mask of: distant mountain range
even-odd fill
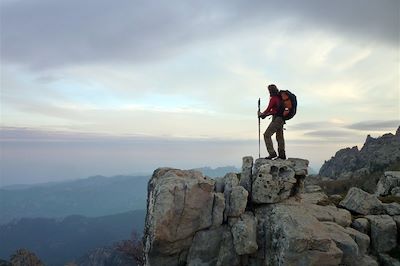
[[[145,208],[146,201],[148,176],[135,177],[131,176],[117,176],[113,177],[95,176],[88,178],[79,180],[42,184],[27,186],[18,186],[8,187],[0,189],[0,224],[5,224],[15,219],[32,217],[61,218],[70,215],[82,215],[92,217],[107,215]]]
[[[130,239],[133,230],[140,233],[143,231],[145,215],[145,210],[138,210],[118,214],[100,217],[92,218],[77,215],[69,216],[63,219],[37,218],[24,218],[8,224],[0,226],[1,245],[0,252],[0,258],[8,260],[10,255],[14,253],[18,248],[25,248],[33,252],[47,265],[63,265],[81,258],[90,251],[100,247],[109,246],[118,241]]]
[[[350,148],[341,149],[329,160],[324,163],[319,172],[319,176],[328,177],[332,179],[346,179],[367,176],[373,173],[378,173],[383,174],[383,172],[392,168],[398,168],[400,165],[400,126],[395,134],[389,133],[377,138],[374,138],[368,135],[362,148],[359,150],[357,146]]]

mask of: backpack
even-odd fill
[[[281,104],[279,113],[283,118],[285,120],[289,120],[294,117],[297,111],[297,99],[295,95],[289,91],[287,90],[280,90],[279,93],[281,100]]]

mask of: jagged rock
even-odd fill
[[[246,212],[240,216],[240,219],[232,225],[232,228],[231,228],[235,250],[238,255],[251,254],[256,252],[258,248],[256,238],[256,228],[257,222],[252,212]]]
[[[228,173],[224,176],[223,181],[224,179],[224,190],[225,204],[224,221],[226,221],[228,217],[230,211],[231,199],[231,194],[233,187],[234,187],[238,186],[239,182],[239,180],[236,173]]]
[[[212,215],[214,196],[214,181],[204,178],[200,172],[192,170],[186,171],[168,168],[159,168],[154,173],[149,182],[147,211],[144,236],[144,248],[146,265],[165,265],[178,265],[184,258],[191,244],[193,235],[198,231],[212,226]]]
[[[348,192],[345,198],[338,204],[341,206],[351,211],[361,214],[365,215],[370,214],[380,214],[384,213],[382,202],[374,195],[368,193],[356,187],[352,187]]]
[[[247,204],[248,192],[244,187],[240,186],[236,186],[232,188],[229,199],[230,199],[230,202],[228,207],[227,205],[228,212],[227,216],[237,217],[244,213]]]
[[[215,193],[214,195],[214,199],[212,213],[212,227],[214,228],[220,226],[223,222],[223,216],[225,208],[225,198],[223,193]]]
[[[292,205],[283,203],[266,205],[256,208],[255,213],[258,223],[258,240],[259,249],[264,251],[264,256],[260,255],[258,256],[265,261],[263,265],[319,265],[323,262],[324,265],[339,265],[342,259],[343,252],[336,247],[328,233],[325,226],[314,217],[305,213],[304,208],[297,204]]]
[[[382,253],[378,255],[379,259],[380,265],[385,266],[400,266],[400,262],[397,259],[393,258],[387,254]]]
[[[369,134],[361,150],[356,147],[339,150],[332,158],[324,163],[320,170],[319,175],[329,177],[335,179],[345,179],[360,176],[371,173],[375,171],[380,171],[388,166],[400,162],[399,149],[400,151],[400,135],[394,135],[389,133],[377,138],[372,138]]]
[[[305,212],[306,212],[311,215],[318,219],[320,221],[329,221],[334,222],[344,227],[350,226],[351,222],[351,216],[350,212],[344,209],[337,208],[336,206],[323,206],[312,204],[307,204],[303,207],[305,207]]]
[[[272,203],[279,202],[283,200],[288,198],[291,194],[292,189],[294,185],[297,181],[295,177],[295,171],[289,167],[285,161],[276,161],[261,159],[256,160],[256,166],[262,160],[264,160],[264,164],[261,165],[260,164],[253,177],[252,192],[252,201],[256,203]]]
[[[353,240],[357,243],[359,250],[360,255],[363,254],[367,254],[370,244],[370,238],[369,236],[358,231],[352,228],[348,227],[344,229],[346,230],[346,232],[349,236],[353,238]]]
[[[251,181],[252,175],[253,161],[253,157],[249,156],[245,156],[247,157],[243,157],[242,161],[242,170],[239,184],[245,188],[250,194],[251,192]]]
[[[240,263],[240,258],[235,251],[234,245],[233,242],[233,238],[230,230],[229,229],[225,229],[222,235],[222,240],[218,255],[217,266],[223,266],[227,265],[238,266]]]
[[[345,265],[356,265],[357,259],[360,255],[357,243],[350,237],[345,228],[335,223],[331,222],[325,222],[323,223],[328,230],[330,236],[335,243],[338,248],[343,251],[343,258],[341,263]]]
[[[19,249],[10,257],[10,261],[13,266],[44,266],[44,265],[40,259],[32,252],[28,250],[24,249]]]
[[[375,194],[379,196],[386,196],[391,194],[391,190],[396,187],[400,187],[400,171],[388,171],[384,173],[384,174],[379,180],[377,186]]]
[[[364,218],[357,218],[352,222],[351,227],[364,234],[369,235],[370,233],[370,225],[368,219]]]
[[[220,227],[213,229],[200,231],[195,234],[192,244],[190,248],[187,260],[187,265],[189,266],[212,265],[216,265],[218,260],[219,251],[223,236],[223,232],[227,229],[224,227]]]
[[[395,202],[393,202],[391,203],[383,204],[385,211],[387,214],[392,216],[396,215],[400,215],[400,204]]]
[[[397,241],[397,229],[395,221],[388,215],[369,215],[365,217],[370,221],[371,229],[371,233],[370,235],[372,247],[376,252],[389,252],[392,248],[396,247]]]

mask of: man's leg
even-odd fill
[[[283,128],[284,124],[284,120],[280,117],[277,117],[276,121],[277,123],[276,139],[278,144],[278,150],[279,158],[284,159],[286,159],[285,148],[284,133]]]
[[[269,153],[270,157],[276,157],[276,153],[274,149],[273,144],[271,137],[277,130],[277,126],[274,118],[271,123],[269,125],[264,134],[264,139],[268,153]]]

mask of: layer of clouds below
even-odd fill
[[[1,52],[3,61],[29,66],[33,69],[55,67],[72,64],[104,62],[119,62],[140,63],[158,60],[178,54],[193,43],[221,38],[251,28],[269,27],[278,21],[287,21],[291,32],[295,33],[310,29],[330,30],[349,37],[350,39],[371,42],[384,42],[393,47],[397,47],[399,43],[399,14],[400,2],[396,0],[359,0],[319,1],[315,0],[295,1],[200,1],[163,1],[125,0],[114,2],[103,0],[92,0],[84,1],[22,0],[20,1],[2,1],[0,10]]]
[[[0,185],[6,185],[22,183],[33,183],[80,178],[100,174],[104,175],[150,173],[158,167],[167,166],[185,169],[206,166],[216,167],[228,165],[241,166],[241,157],[249,155],[258,156],[258,144],[256,140],[226,140],[214,138],[194,139],[188,138],[158,137],[127,135],[119,136],[94,133],[82,133],[63,131],[50,131],[25,128],[1,128],[0,145],[2,153],[2,159],[0,164],[1,174]],[[331,138],[332,136],[322,139],[295,139],[287,136],[287,156],[309,159],[311,168],[318,170],[323,163],[336,153],[339,149],[358,145],[360,149],[367,135],[354,134],[343,138]],[[263,141],[261,147],[261,156],[267,156]]]

